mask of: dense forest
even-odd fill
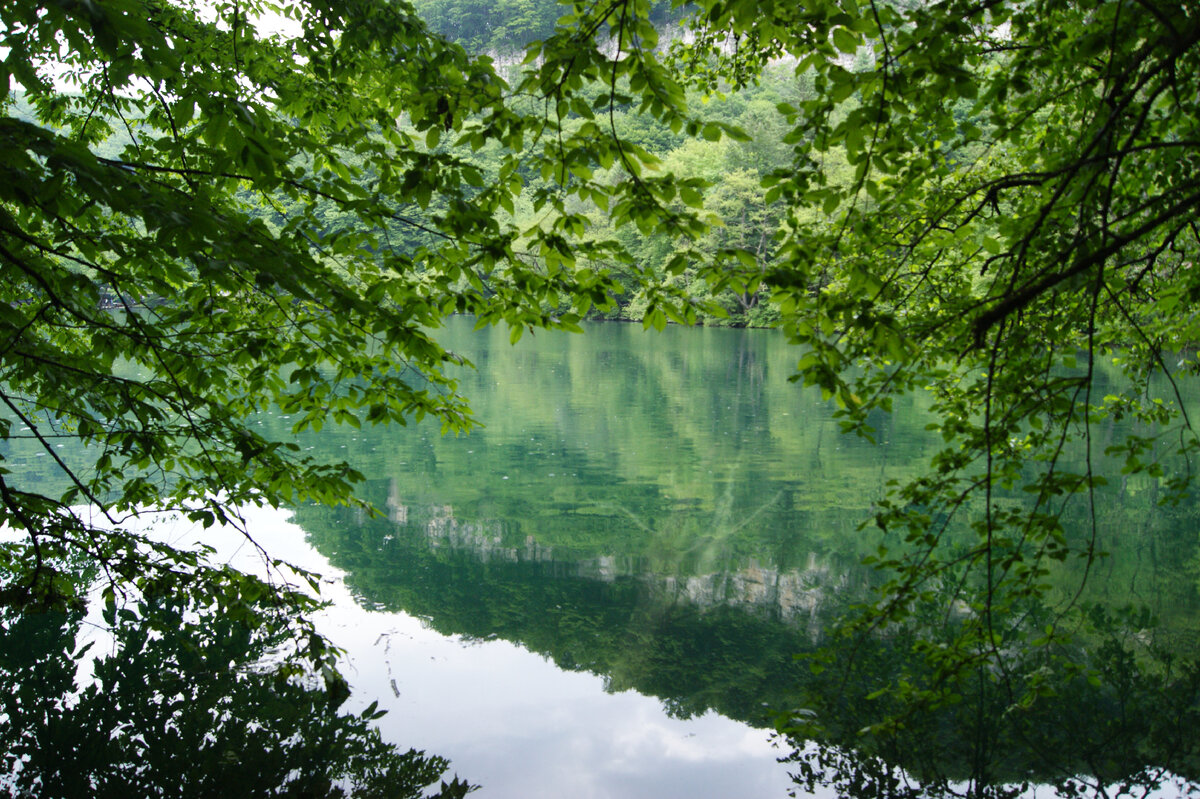
[[[493,55],[503,60],[513,61],[513,56],[523,56],[527,44],[549,38],[555,31],[556,23],[568,10],[563,4],[544,0],[504,0],[498,3],[446,0],[420,0],[413,5],[434,31],[476,53]],[[679,26],[695,9],[687,4],[678,5],[658,0],[648,8],[648,19],[660,29]]]

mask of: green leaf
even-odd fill
[[[849,54],[853,54],[857,51],[859,44],[859,37],[845,27],[834,28],[832,36],[835,47],[843,53]]]

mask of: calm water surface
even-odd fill
[[[357,695],[392,711],[381,722],[390,739],[449,757],[458,773],[483,785],[485,796],[703,797],[785,796],[790,780],[769,737],[770,712],[786,705],[800,672],[791,655],[808,646],[866,548],[855,532],[887,478],[913,468],[923,452],[923,424],[888,420],[885,449],[841,438],[826,402],[787,380],[796,355],[772,332],[672,328],[659,335],[621,324],[590,325],[585,335],[539,334],[511,347],[506,330],[474,330],[470,319],[454,318],[441,341],[476,364],[460,378],[482,427],[461,438],[443,437],[431,426],[373,430],[327,429],[305,443],[324,457],[346,457],[366,474],[364,492],[388,517],[370,520],[343,510],[301,508],[293,519],[319,553],[345,575],[328,622],[335,640],[350,652]]]
[[[879,446],[841,435],[830,408],[817,394],[788,381],[797,354],[774,332],[672,328],[657,334],[620,324],[589,325],[585,335],[539,333],[511,347],[506,330],[474,330],[470,319],[452,318],[439,338],[478,367],[460,374],[481,426],[469,435],[445,438],[430,424],[399,428],[329,428],[300,440],[311,456],[352,462],[365,476],[360,492],[384,512],[380,517],[315,506],[251,515],[251,531],[267,551],[330,576],[323,593],[333,602],[320,624],[346,652],[358,707],[377,699],[388,714],[379,722],[388,741],[448,757],[458,775],[483,786],[480,797],[784,797],[792,784],[769,735],[774,711],[794,708],[808,669],[792,656],[813,650],[823,625],[869,589],[876,576],[858,564],[877,544],[874,527],[859,529],[891,479],[907,480],[921,473],[938,446],[926,430],[927,397],[900,398],[893,413],[874,420]],[[1157,505],[1158,482],[1144,475],[1121,478],[1097,492],[1098,546],[1113,554],[1091,570],[1086,599],[1116,606],[1133,601],[1148,606],[1165,630],[1197,631],[1200,509],[1195,503],[1166,508]],[[203,540],[248,569],[257,567],[249,546],[232,534],[223,545],[204,530],[164,526],[162,534],[182,544]],[[50,467],[44,454],[13,445],[5,460],[32,476]],[[1065,596],[1076,591],[1085,567],[1069,560],[1046,578]],[[292,421],[276,413],[257,421],[269,436],[289,438]],[[1095,431],[1101,445],[1129,432],[1108,427]],[[1068,529],[1091,528],[1069,511]]]
[[[460,378],[482,427],[464,437],[443,437],[431,426],[375,430],[327,429],[304,444],[322,457],[345,457],[367,475],[362,492],[387,514],[373,520],[342,509],[303,507],[280,530],[302,529],[318,563],[340,570],[327,629],[350,653],[357,696],[364,704],[377,696],[391,713],[381,722],[389,739],[450,757],[457,773],[484,786],[483,796],[683,797],[785,796],[790,781],[768,734],[773,710],[791,707],[804,668],[791,656],[811,649],[823,623],[864,592],[874,577],[857,564],[878,542],[859,527],[888,481],[920,474],[937,446],[925,429],[925,396],[905,398],[876,422],[879,446],[840,435],[828,403],[788,380],[797,354],[774,332],[670,328],[659,335],[621,324],[589,325],[584,336],[540,333],[511,347],[505,330],[474,330],[471,319],[454,318],[440,339],[477,366]],[[1116,595],[1143,599],[1164,616],[1192,624],[1196,608],[1194,520],[1169,518],[1153,504],[1153,481],[1131,477],[1112,489],[1101,544],[1116,552],[1095,584]],[[282,434],[289,420],[265,419]]]

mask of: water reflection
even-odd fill
[[[269,551],[285,551],[305,568],[319,569],[332,577],[321,589],[331,605],[317,620],[323,632],[346,651],[355,708],[376,700],[388,714],[378,721],[386,740],[412,742],[450,758],[455,772],[482,786],[480,797],[664,797],[785,796],[790,780],[768,733],[711,712],[667,716],[659,699],[621,688],[600,674],[560,668],[553,659],[496,635],[446,634],[437,628],[457,625],[456,619],[442,624],[416,606],[412,612],[391,611],[385,603],[369,604],[350,590],[343,575],[303,542],[303,530],[279,515],[259,511],[250,519]],[[431,583],[443,586],[451,607],[479,614],[478,629],[487,629],[494,611],[486,597],[471,601],[468,580],[440,584],[436,578]],[[224,553],[236,545],[236,538],[218,548]],[[575,642],[586,652],[586,636]],[[411,571],[422,571],[422,564],[408,564]],[[389,564],[404,564],[402,556]]]
[[[95,595],[90,615],[81,604],[0,606],[0,793],[10,796],[71,797],[137,797],[390,796],[417,799],[441,776],[447,762],[415,751],[400,751],[382,739],[366,714],[344,712],[345,683],[322,677],[320,656],[302,652],[305,630],[278,602],[267,601],[250,581],[212,582],[200,575],[182,592],[155,591],[151,583],[136,598]],[[104,587],[103,578],[83,563],[56,560],[59,574]],[[436,794],[446,799],[463,796],[466,786],[454,780],[454,788]]]
[[[347,448],[369,477],[362,490],[387,515],[371,520],[335,510],[302,507],[296,516],[314,544],[340,568],[358,601],[368,607],[418,614],[436,631],[476,641],[510,641],[566,670],[595,674],[610,692],[633,690],[658,699],[675,719],[699,718],[712,711],[756,725],[769,725],[772,710],[812,704],[814,690],[838,699],[822,709],[828,740],[845,741],[870,719],[871,695],[880,682],[913,667],[899,638],[858,647],[819,680],[792,655],[815,651],[824,624],[864,598],[879,575],[858,563],[879,544],[879,530],[859,527],[890,479],[909,479],[923,470],[937,443],[928,440],[920,395],[874,421],[881,447],[841,436],[826,404],[787,381],[793,353],[766,331],[671,330],[657,338],[620,324],[594,327],[583,337],[541,336],[515,347],[457,321],[445,339],[480,366],[462,380],[485,427],[465,438],[445,439],[416,430],[369,438],[325,436],[318,446]],[[1196,508],[1158,508],[1151,481],[1140,475],[1100,491],[1101,539],[1111,554],[1080,596],[1084,565],[1067,561],[1047,577],[1060,595],[1117,608],[1139,593],[1153,602],[1161,642],[1170,630],[1173,652],[1186,658],[1196,616]],[[919,740],[899,735],[881,755],[887,775],[899,764],[917,774],[969,779],[972,767],[946,742],[982,732],[951,712],[925,718]],[[1027,731],[1016,738],[996,724],[985,751],[999,764],[990,779],[1053,779],[1057,773],[1022,754],[1031,740],[1053,740]],[[1044,722],[1097,725],[1111,699],[1104,692],[1071,694],[1080,714],[1045,716]],[[1089,756],[1071,755],[1058,768],[1087,769]],[[1080,529],[1079,511],[1070,510],[1067,530]],[[971,712],[988,720],[991,705],[974,704]],[[1103,646],[1102,629],[1082,645]],[[1120,727],[1125,736],[1164,735]]]
[[[656,572],[642,558],[631,555],[600,554],[574,559],[556,554],[556,548],[540,544],[533,535],[527,535],[519,545],[506,543],[503,520],[464,521],[455,517],[452,505],[433,507],[426,513],[398,502],[394,493],[388,493],[389,520],[402,529],[427,543],[430,550],[449,549],[469,552],[480,562],[559,564],[569,576],[612,583],[619,578],[636,578],[650,595],[665,603],[683,603],[703,608],[722,606],[753,608],[771,617],[791,621],[806,621],[815,633],[820,621],[819,610],[833,578],[827,565],[817,563],[816,553],[811,553],[804,569],[783,572],[776,566],[761,564],[753,557],[744,566],[695,574],[664,574]],[[417,520],[427,515],[422,528]],[[414,525],[409,527],[410,509]]]
[[[1043,700],[1018,712],[992,682],[950,686],[967,700],[920,715],[869,747],[856,734],[880,714],[879,684],[904,678],[926,687],[937,681],[914,651],[923,639],[916,628],[833,646],[820,674],[793,656],[814,654],[828,622],[865,597],[881,576],[859,563],[878,546],[880,531],[860,526],[891,479],[907,480],[922,472],[937,443],[928,440],[921,395],[898,403],[894,414],[873,420],[880,446],[843,437],[824,402],[787,381],[794,353],[768,332],[672,329],[654,336],[624,325],[592,326],[585,336],[537,336],[511,348],[503,331],[472,331],[469,320],[452,320],[443,341],[479,364],[461,380],[485,427],[463,438],[441,438],[436,430],[328,428],[300,442],[317,459],[348,459],[368,477],[360,489],[384,514],[375,518],[343,508],[298,507],[293,523],[271,513],[254,518],[254,530],[269,551],[333,575],[323,627],[349,654],[358,710],[374,698],[391,713],[380,721],[387,738],[450,756],[457,771],[486,789],[482,796],[783,796],[792,769],[814,793],[919,795],[971,785],[1052,782],[1089,774],[1150,785],[1162,766],[1190,779],[1200,775],[1197,646],[1200,505],[1159,506],[1157,481],[1144,474],[1115,481],[1097,493],[1099,544],[1112,554],[1096,566],[1069,559],[1046,574],[1051,599],[1074,598],[1095,610],[1061,661],[1032,662],[1015,646],[1007,663],[1015,672],[1057,674],[1086,654],[1092,667],[1049,685]],[[776,711],[797,710],[791,742],[773,750],[768,733]],[[1085,511],[1072,507],[1065,516],[1068,536],[1091,535]],[[259,420],[267,435],[288,438],[291,420],[271,415]],[[13,441],[5,460],[34,470],[40,466]],[[1030,608],[1029,629],[1043,627],[1052,608]],[[1115,440],[1122,432],[1106,427],[1096,440]],[[933,597],[933,616],[954,619]],[[1154,616],[1123,609],[1135,601]],[[210,544],[214,531],[194,531]]]

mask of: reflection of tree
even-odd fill
[[[401,752],[383,741],[372,724],[373,708],[359,716],[337,712],[348,693],[342,678],[320,664],[328,662],[323,642],[313,637],[295,647],[290,617],[256,589],[258,582],[233,578],[225,586],[197,586],[185,596],[148,590],[141,602],[121,607],[110,600],[103,615],[110,631],[90,653],[87,630],[92,626],[81,608],[0,609],[0,765],[8,795],[50,797],[339,797],[416,797],[443,772],[447,761],[415,751]],[[438,796],[463,796],[468,786],[456,780]]]
[[[803,528],[825,539],[824,547],[855,548],[855,525],[868,516],[888,477],[911,478],[930,451],[918,402],[900,399],[896,415],[881,417],[879,439],[890,444],[886,452],[856,439],[838,437],[831,407],[787,381],[796,360],[783,337],[759,330],[670,329],[653,338],[628,325],[590,325],[586,336],[529,336],[514,347],[494,330],[475,331],[470,319],[452,318],[443,332],[447,347],[473,360],[479,369],[460,375],[461,385],[485,427],[461,439],[440,439],[417,428],[363,431],[330,427],[300,442],[317,457],[347,458],[370,480],[396,481],[398,495],[410,504],[451,504],[461,516],[521,520],[523,531],[550,546],[588,537],[587,525],[608,523],[607,507],[630,508],[647,527],[663,535],[669,526],[677,539],[710,533],[716,520],[732,528],[784,490],[795,513],[808,514]],[[291,421],[275,417],[264,419],[264,431],[287,438]],[[646,530],[626,529],[640,545]],[[680,525],[682,513],[697,521]]]
[[[795,765],[797,782],[808,787],[831,784],[845,794],[861,797],[1015,796],[1031,783],[1053,784],[1063,796],[1122,793],[1139,796],[1172,780],[1200,781],[1200,660],[1193,648],[1153,636],[1154,620],[1144,613],[1113,613],[1093,604],[1072,639],[1047,647],[1010,646],[999,669],[981,658],[976,669],[949,668],[947,652],[957,645],[954,624],[932,627],[928,616],[886,636],[835,639],[814,662],[815,675],[806,685],[804,707],[786,726],[794,748],[787,760]],[[1030,637],[1045,629],[1046,617],[1032,611],[1027,619]]]

